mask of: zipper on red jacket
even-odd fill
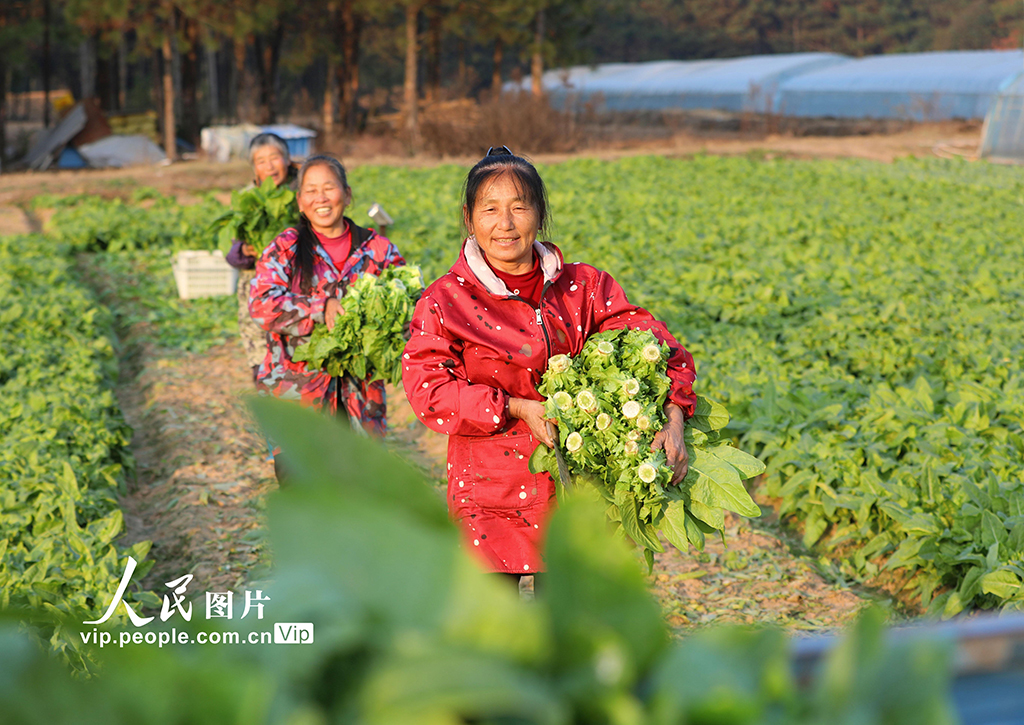
[[[552,354],[552,350],[550,338],[542,319],[541,307],[534,308],[532,304],[527,300],[517,295],[510,295],[509,299],[513,299],[521,301],[531,307],[535,313],[536,322],[543,334],[546,343],[547,357],[550,358]],[[541,299],[543,299],[543,295],[550,283],[546,283],[542,291]]]

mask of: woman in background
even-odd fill
[[[241,239],[234,240],[226,259],[231,266],[239,270],[237,288],[239,333],[247,363],[251,369],[254,383],[260,366],[267,352],[266,332],[252,321],[249,311],[249,296],[250,286],[255,274],[257,252],[251,244]],[[286,184],[295,192],[297,180],[297,170],[291,163],[286,142],[274,133],[261,133],[252,139],[249,146],[249,161],[254,173],[254,180],[246,188],[258,187],[269,177],[277,185]]]

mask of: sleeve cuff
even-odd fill
[[[311,301],[310,306],[310,319],[317,324],[324,324],[325,320],[325,310],[328,297],[323,297]]]

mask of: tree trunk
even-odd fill
[[[50,84],[51,80],[50,43],[51,16],[50,9],[50,0],[44,0],[44,27],[43,50],[42,69],[43,95],[43,118],[44,128],[49,128],[50,122]]]
[[[87,37],[81,41],[80,48],[80,71],[81,99],[89,98],[95,96],[96,86],[95,54],[92,38]]]
[[[324,139],[329,140],[334,139],[335,131],[334,125],[335,117],[335,109],[337,97],[335,92],[336,76],[340,75],[336,58],[335,50],[338,46],[341,39],[342,31],[337,3],[332,1],[328,5],[329,37],[331,41],[326,54],[326,68],[324,97],[322,111],[322,124]]]
[[[163,102],[162,79],[162,50],[156,50],[152,56],[152,70],[151,77],[150,92],[152,107],[157,109],[157,126],[159,137],[163,139],[164,119],[162,111],[164,106]]]
[[[428,60],[426,68],[427,73],[426,98],[429,102],[435,102],[440,100],[441,73],[441,53],[443,26],[443,15],[439,12],[435,12],[430,16],[428,36]]]
[[[181,68],[181,124],[183,137],[192,144],[198,145],[199,130],[200,124],[198,98],[198,88],[200,79],[198,50],[199,42],[199,24],[197,20],[188,18],[179,14],[179,18],[185,39],[185,47],[180,54]]]
[[[359,74],[359,52],[363,15],[354,13],[353,0],[344,0],[342,7],[343,45],[343,63],[339,77],[341,97],[341,115],[343,123],[348,133],[352,134],[357,132],[359,123],[357,99],[360,79]]]
[[[163,129],[164,149],[168,159],[172,161],[176,159],[176,138],[175,99],[173,77],[173,61],[172,38],[175,31],[174,26],[174,15],[172,10],[169,14],[162,42],[163,80]]]
[[[496,98],[501,92],[502,80],[503,42],[502,37],[496,37],[493,55],[492,91]]]
[[[468,66],[466,62],[466,42],[464,38],[459,38],[458,47],[458,56],[457,81],[460,95],[468,93]]]
[[[114,110],[115,106],[116,87],[115,70],[116,63],[113,58],[104,56],[97,52],[95,59],[95,95],[99,102],[100,108],[107,112]],[[98,33],[93,40],[93,47],[98,50],[100,46]]]
[[[417,44],[418,16],[421,4],[417,2],[411,2],[406,7],[405,19],[406,31],[406,51],[405,66],[404,99],[406,118],[406,131],[410,148],[414,152],[418,149],[417,84],[417,64],[418,48]]]
[[[127,109],[128,63],[128,54],[127,41],[122,33],[119,41],[117,50],[118,64],[118,108],[123,111]]]
[[[205,45],[206,64],[208,71],[208,79],[210,99],[209,109],[211,122],[216,121],[220,115],[220,97],[219,72],[219,65],[217,59],[217,50],[211,45]]]
[[[531,86],[532,95],[538,98],[543,97],[543,86],[542,82],[543,68],[543,43],[545,31],[545,9],[542,5],[538,10],[535,23],[534,45],[533,50],[531,68]]]
[[[6,155],[6,121],[7,113],[8,69],[6,63],[6,53],[0,53],[0,168],[2,168],[7,160]],[[4,31],[7,24],[7,19],[4,10],[0,10],[0,31]]]
[[[264,124],[273,124],[276,119],[276,98],[275,87],[281,49],[284,33],[284,24],[277,19],[269,36],[265,41],[261,36],[257,36],[255,40],[258,72],[260,76],[260,122]]]
[[[246,39],[235,38],[233,42],[233,59],[234,57],[231,106],[233,110],[233,117],[236,122],[244,121],[241,109],[245,79],[246,51]]]

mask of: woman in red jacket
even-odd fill
[[[564,264],[560,251],[552,243],[535,240],[547,221],[546,191],[539,175],[531,163],[503,148],[493,149],[470,172],[465,185],[464,222],[469,234],[456,265],[427,289],[417,305],[403,361],[403,382],[413,410],[428,427],[448,435],[448,507],[470,546],[489,570],[519,577],[544,571],[541,547],[546,521],[554,503],[554,483],[547,474],[530,474],[527,463],[537,444],[554,445],[547,432],[543,398],[536,390],[550,357],[560,354],[577,355],[590,334],[625,327],[648,330],[671,347],[668,370],[672,385],[666,405],[667,423],[651,445],[665,450],[676,484],[685,476],[688,461],[683,438],[683,420],[693,413],[693,359],[664,326],[645,310],[630,303],[620,286],[606,273],[583,263]]]

